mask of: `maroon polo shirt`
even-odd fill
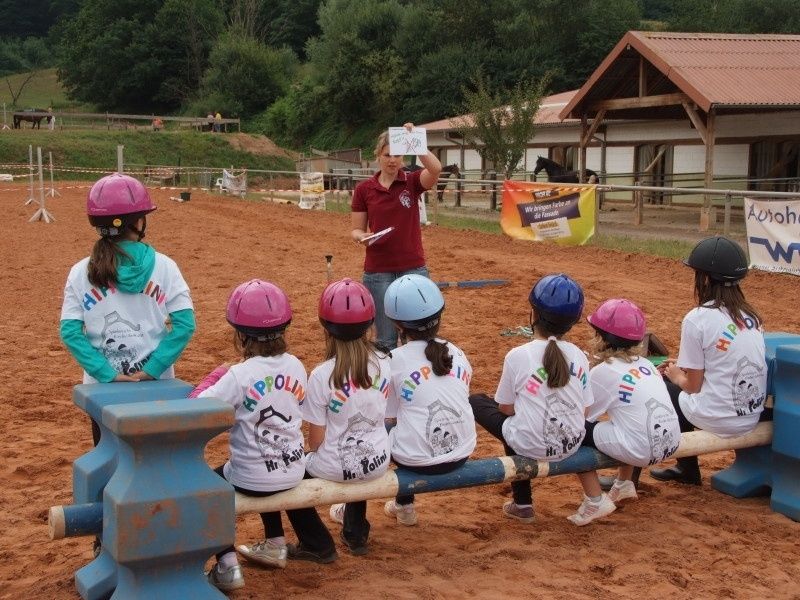
[[[419,211],[417,201],[419,195],[425,191],[420,182],[421,170],[410,173],[401,170],[388,190],[378,182],[379,173],[357,185],[352,198],[351,208],[352,212],[366,212],[370,232],[377,232],[392,226],[395,230],[366,247],[364,271],[369,273],[398,272],[425,266],[425,258],[422,244]]]

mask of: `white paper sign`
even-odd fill
[[[745,197],[744,204],[750,266],[755,269],[800,275],[800,200],[756,200]]]
[[[416,127],[410,132],[404,127],[391,127],[388,129],[389,141],[389,153],[395,156],[414,155],[422,156],[428,153],[427,144],[427,135],[425,129]]]

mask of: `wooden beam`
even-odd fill
[[[590,143],[592,138],[601,124],[604,118],[606,113],[606,109],[600,109],[595,116],[590,127],[588,129],[587,133],[582,137],[581,142],[581,146],[586,147]]]
[[[680,105],[686,102],[690,102],[689,97],[682,93],[674,93],[672,94],[665,94],[640,97],[617,98],[604,100],[593,103],[588,110],[593,111],[598,111],[603,109],[610,110],[618,110]]]
[[[706,130],[707,132],[705,143],[705,170],[704,185],[707,190],[713,187],[714,154],[715,144],[715,115],[712,107],[707,116]],[[707,193],[704,197],[704,204],[701,210],[700,221],[700,231],[707,231],[711,223],[713,215],[711,204],[712,198]]]
[[[647,96],[647,79],[646,62],[643,56],[640,55],[639,68],[639,79],[638,96],[641,98]]]
[[[590,140],[590,136],[587,133],[589,129],[586,113],[583,113],[581,119],[581,129],[582,131],[579,144],[579,182],[583,183],[585,179],[586,167],[586,148],[585,141]]]
[[[707,134],[707,130],[705,125],[697,112],[690,103],[684,102],[683,106],[690,120],[698,132],[704,144],[706,144]]]

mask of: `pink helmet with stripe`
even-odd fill
[[[288,297],[279,287],[272,283],[258,279],[254,279],[236,286],[227,303],[226,316],[229,323],[237,330],[249,336],[262,340],[273,339],[279,337],[290,323],[292,318],[292,312]]]
[[[610,299],[603,302],[587,319],[590,324],[601,333],[609,334],[607,341],[613,346],[631,346],[641,342],[646,332],[646,322],[644,314],[637,305],[627,299]]]
[[[355,340],[364,335],[374,320],[376,312],[374,302],[370,292],[365,286],[358,282],[346,278],[339,281],[330,283],[323,292],[319,304],[319,317],[320,321],[327,331],[335,338],[347,341]]]
[[[126,225],[134,223],[141,217],[156,209],[145,186],[138,180],[130,176],[118,173],[114,173],[98,180],[91,188],[87,197],[87,214],[92,225],[101,228],[113,228],[119,231]]]

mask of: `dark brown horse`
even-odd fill
[[[443,198],[443,193],[448,184],[448,181],[441,181],[441,179],[446,179],[455,173],[456,179],[460,179],[460,170],[456,164],[443,166],[439,177],[440,181],[436,185],[438,203],[441,202]],[[414,172],[424,168],[416,164],[403,166],[403,170],[410,172]]]
[[[535,177],[541,170],[545,170],[548,176],[548,182],[561,183],[579,183],[579,171],[567,171],[564,167],[552,160],[538,156],[533,173]],[[599,181],[597,173],[589,169],[585,169],[586,178],[589,183],[595,183]]]
[[[36,108],[34,109],[25,109],[25,110],[13,113],[13,125],[14,129],[20,129],[22,121],[32,122],[31,129],[35,128],[40,129],[41,120],[45,119],[49,125],[53,116],[46,113],[50,112],[44,109]]]

